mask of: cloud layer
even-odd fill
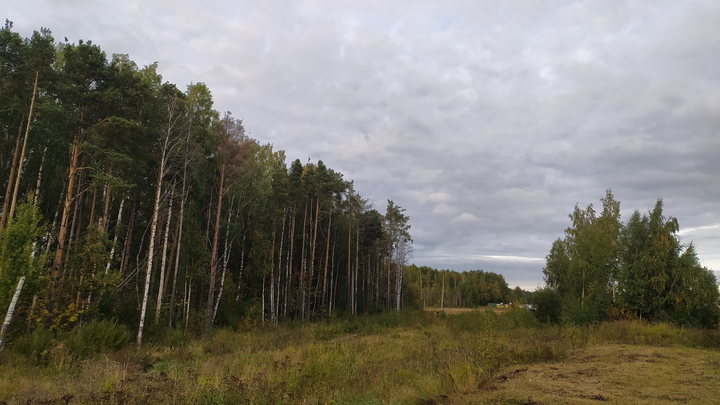
[[[136,1],[112,2],[27,0],[3,6],[5,15],[25,37],[45,25],[59,38],[94,40],[108,53],[126,53],[141,66],[158,60],[163,77],[181,87],[192,82],[205,81],[213,92],[217,108],[241,116],[253,137],[287,151],[288,158],[320,160],[356,182],[356,188],[382,211],[388,197],[406,209],[411,219],[416,264],[460,270],[481,269],[502,272],[510,284],[531,288],[542,283],[543,260],[553,240],[561,236],[574,205],[598,204],[604,190],[611,187],[626,216],[634,209],[648,211],[659,196],[665,199],[666,214],[678,217],[685,242],[695,242],[702,264],[720,271],[720,69],[720,3],[711,0],[690,2],[597,0],[579,1],[346,1]]]

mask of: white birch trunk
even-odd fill
[[[167,258],[168,244],[173,205],[172,193],[175,191],[173,186],[171,193],[169,204],[164,236],[161,263],[159,287],[157,298],[155,318],[155,324],[157,325],[159,321],[162,304],[164,287],[165,274]]]
[[[2,330],[0,333],[0,350],[3,349],[6,336],[7,330],[11,321],[17,302],[27,276],[22,276],[19,281],[15,292],[10,304],[4,321],[2,326]]]
[[[117,226],[121,223],[123,210],[126,197],[122,197],[119,208],[117,220],[116,221],[116,229],[113,242],[108,260],[106,264],[105,275],[109,272],[111,265],[119,239],[119,230]]]
[[[136,342],[138,348],[142,343],[142,339],[145,320],[147,309],[152,271],[155,245],[155,239],[162,193],[162,181],[165,164],[165,155],[163,154],[161,158],[156,187],[155,197],[150,228],[149,245],[147,259],[147,267],[142,306],[140,316],[140,320]]]

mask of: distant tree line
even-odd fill
[[[99,46],[90,42],[56,42],[47,28],[33,33],[31,38],[22,38],[7,20],[0,35],[0,308],[7,309],[21,277],[26,277],[10,332],[20,335],[37,327],[66,328],[95,319],[114,319],[137,330],[137,343],[158,327],[180,328],[207,334],[214,325],[291,319],[313,320],[339,312],[354,313],[400,309],[403,302],[404,269],[411,247],[409,219],[402,208],[389,199],[384,214],[372,208],[353,187],[353,183],[321,162],[304,164],[295,159],[287,168],[285,153],[248,136],[240,119],[214,110],[211,92],[203,83],[192,83],[183,92],[174,84],[163,81],[156,63],[139,68],[127,55],[117,54],[108,59]]]
[[[547,257],[544,271],[546,288],[535,293],[533,298],[538,308],[538,313],[545,321],[558,322],[564,320],[583,323],[612,319],[632,318],[653,321],[665,321],[679,324],[706,327],[717,327],[720,315],[718,284],[713,272],[700,265],[693,244],[683,244],[678,236],[679,226],[677,219],[663,215],[663,199],[658,199],[653,209],[646,214],[635,211],[624,224],[620,219],[620,202],[616,200],[609,189],[601,200],[602,209],[598,214],[591,204],[585,210],[576,205],[570,217],[573,225],[565,230],[565,237],[554,242]]]
[[[461,272],[450,270],[439,270],[425,266],[409,265],[405,271],[407,283],[406,287],[407,303],[417,307],[425,307],[474,308],[492,303],[525,303],[525,292],[518,287],[511,290],[502,275],[481,270]]]

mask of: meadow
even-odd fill
[[[16,342],[0,354],[0,403],[15,404],[464,404],[639,403],[712,403],[720,389],[720,331],[679,328],[668,324],[622,321],[586,326],[549,326],[539,324],[531,313],[524,310],[511,310],[500,313],[493,311],[468,311],[446,314],[440,311],[406,311],[336,319],[315,323],[298,323],[215,330],[210,339],[193,338],[176,331],[157,331],[141,349],[134,348],[130,331],[111,322],[95,322],[62,336],[39,330]]]

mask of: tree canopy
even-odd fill
[[[651,211],[642,215],[636,209],[625,223],[620,222],[620,204],[609,189],[601,200],[603,208],[599,217],[591,205],[582,210],[577,205],[570,217],[573,225],[565,231],[565,237],[554,242],[547,257],[544,272],[547,290],[541,294],[544,303],[554,302],[562,306],[563,316],[569,320],[585,322],[632,317],[640,319],[663,321],[706,327],[717,327],[720,316],[718,285],[714,273],[700,264],[693,245],[682,243],[679,237],[679,224],[677,219],[663,215],[663,200],[659,198]],[[560,316],[542,315],[559,321]],[[553,313],[558,313],[557,309],[546,309]],[[550,298],[555,293],[559,299]]]

